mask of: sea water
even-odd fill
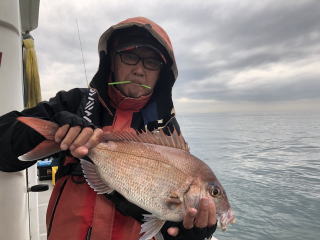
[[[213,170],[224,187],[226,191],[237,218],[237,223],[230,226],[226,232],[217,230],[214,236],[220,240],[320,240],[320,113],[208,113],[206,114],[177,115],[180,126],[193,154],[206,162]]]

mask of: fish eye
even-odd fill
[[[210,186],[209,187],[209,192],[212,197],[217,197],[221,195],[221,191],[219,187],[212,185]]]

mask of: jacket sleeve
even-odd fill
[[[44,137],[31,128],[17,120],[18,116],[34,117],[48,120],[56,122],[56,116],[63,112],[67,112],[75,115],[80,103],[83,92],[81,89],[73,89],[67,92],[62,91],[48,101],[42,102],[35,107],[24,110],[21,112],[16,111],[10,112],[0,117],[0,171],[10,172],[19,171],[27,168],[34,164],[36,161],[27,162],[18,160],[18,156],[28,152],[44,140]]]

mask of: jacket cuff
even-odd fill
[[[78,115],[71,113],[67,111],[60,111],[53,116],[55,122],[59,124],[59,126],[62,126],[68,124],[71,126],[69,127],[79,126],[82,128],[90,127],[94,129],[95,127],[94,125],[83,118],[78,116]]]

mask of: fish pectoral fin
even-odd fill
[[[83,169],[84,176],[87,182],[91,188],[99,194],[105,194],[105,193],[109,194],[113,192],[114,190],[115,189],[111,189],[100,176],[95,165],[95,164],[83,159],[80,160],[80,161],[82,169]]]
[[[149,240],[153,238],[154,237],[156,237],[157,240],[159,239],[159,240],[163,239],[162,235],[160,231],[164,224],[165,224],[165,220],[163,220],[159,219],[154,216],[149,214],[150,215],[144,215],[144,222],[141,226],[141,229],[140,234],[143,234],[140,238],[139,240]]]

